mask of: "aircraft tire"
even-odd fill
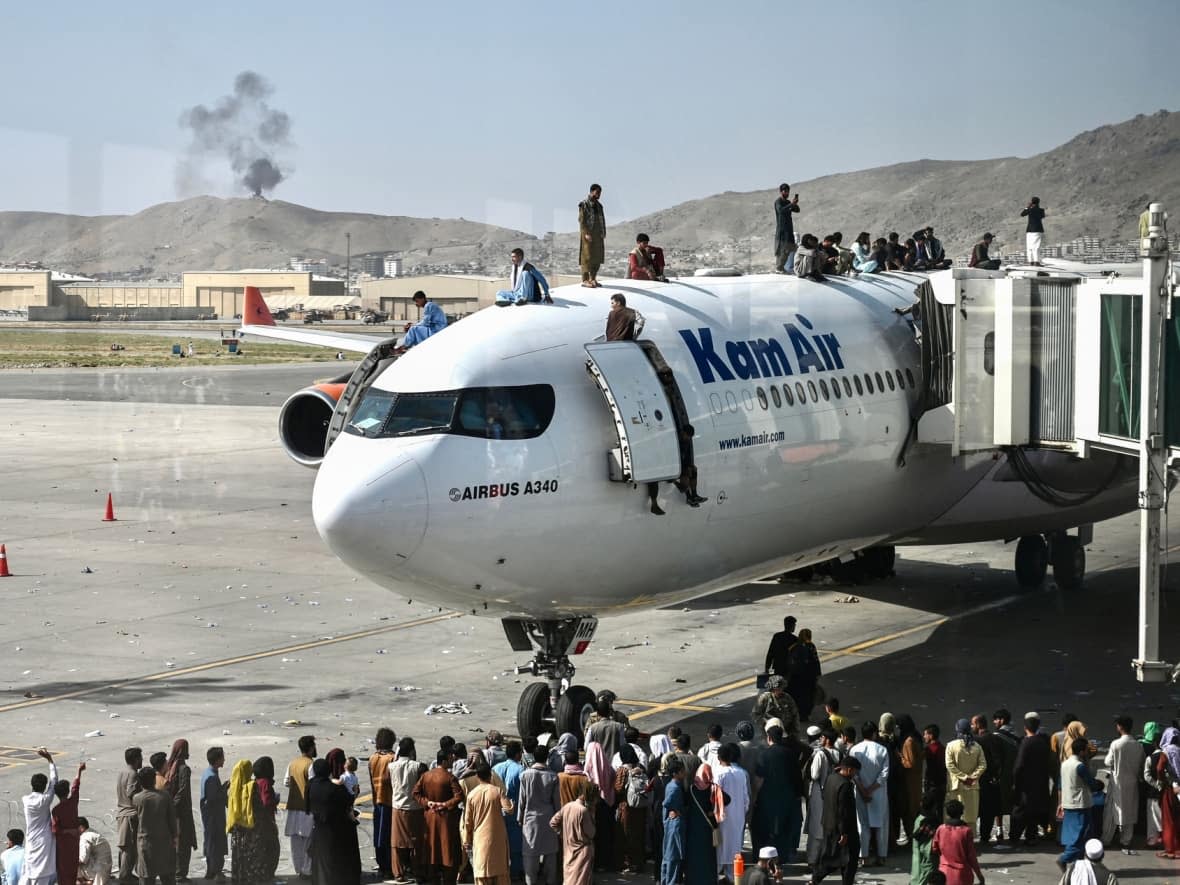
[[[866,576],[872,580],[881,580],[893,576],[896,559],[896,551],[894,546],[876,546],[862,551],[860,558]]]
[[[519,698],[517,712],[517,728],[521,737],[535,737],[549,730],[547,723],[554,719],[548,682],[535,682],[527,685]]]
[[[1018,542],[1015,555],[1015,568],[1018,585],[1024,589],[1035,589],[1042,585],[1048,566],[1048,549],[1045,541],[1041,535],[1023,536]]]
[[[1076,536],[1063,535],[1054,539],[1052,547],[1052,563],[1054,579],[1059,588],[1070,591],[1080,589],[1084,581],[1085,569],[1085,549]]]
[[[594,709],[595,695],[591,689],[582,685],[571,685],[559,699],[556,711],[556,729],[558,734],[571,733],[577,736],[580,747],[584,739],[587,720]]]

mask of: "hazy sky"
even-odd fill
[[[1180,110],[1180,83],[1174,64],[1180,21],[1178,0],[1007,2],[806,3],[789,0],[598,2],[232,2],[178,4],[124,0],[116,4],[5,4],[0,72],[4,99],[0,130],[0,208],[90,214],[131,212],[193,193],[193,176],[179,189],[177,169],[189,138],[177,122],[186,107],[215,104],[242,70],[256,70],[275,87],[269,104],[291,116],[290,146],[274,156],[288,177],[271,196],[319,208],[421,216],[460,216],[538,232],[574,227],[574,208],[591,181],[601,181],[609,220],[631,217],[720,191],[767,188],[826,174],[922,158],[967,159],[1040,153],[1087,129],[1161,109]],[[225,159],[199,164],[205,193],[243,196]],[[1152,57],[1165,65],[1151,74]]]

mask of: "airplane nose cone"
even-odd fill
[[[342,437],[336,441],[320,466],[313,493],[313,517],[317,530],[325,542],[340,559],[356,570],[374,577],[392,574],[405,564],[422,541],[428,523],[428,502],[425,478],[416,461],[407,453],[372,452],[342,451],[337,449],[356,449],[355,443],[373,442]]]

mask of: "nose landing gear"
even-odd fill
[[[527,664],[516,668],[518,674],[528,673],[545,678],[546,682],[535,682],[526,687],[519,700],[517,711],[517,727],[521,737],[534,736],[547,732],[575,734],[582,741],[590,714],[594,711],[595,694],[588,686],[570,684],[576,670],[569,656],[582,654],[589,645],[597,627],[597,619],[591,616],[558,620],[533,621],[521,619],[502,619],[505,632],[514,651],[532,651],[535,657]]]

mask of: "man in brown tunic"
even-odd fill
[[[602,187],[598,184],[591,184],[587,199],[579,203],[580,252],[579,256],[583,286],[593,288],[598,287],[597,273],[604,260],[606,227],[603,207],[600,201]]]
[[[438,750],[436,766],[422,775],[413,788],[413,797],[424,810],[424,829],[420,862],[427,872],[427,877],[432,881],[441,876],[443,885],[454,885],[462,859],[462,849],[459,831],[459,806],[463,799],[463,793],[456,778],[451,774],[452,756],[450,749]]]
[[[136,812],[132,799],[140,791],[138,773],[142,763],[142,750],[136,746],[125,750],[126,768],[118,775],[116,789],[117,793],[118,853],[119,882],[125,885],[134,881],[137,852],[136,847]]]
[[[597,785],[587,781],[582,795],[577,799],[563,806],[551,819],[550,826],[562,835],[563,885],[592,885],[593,880],[596,803],[600,800]]]
[[[312,764],[318,753],[314,735],[304,735],[298,739],[299,755],[288,765],[284,778],[284,786],[287,792],[286,803],[286,816],[284,831],[290,841],[292,863],[296,873],[303,877],[311,874],[311,861],[307,854],[307,848],[314,825],[308,799],[308,784]]]
[[[467,795],[462,829],[464,845],[472,851],[472,867],[476,885],[510,885],[510,852],[504,814],[514,811],[514,806],[502,789],[492,784],[492,772],[485,760],[483,765],[478,765],[476,769],[480,784]]]
[[[175,885],[176,847],[179,831],[174,805],[171,795],[155,788],[156,770],[150,767],[143,767],[139,773],[140,790],[132,800],[136,815],[137,833],[137,851],[136,874],[142,883],[153,883],[158,876],[162,885]]]
[[[616,293],[611,296],[611,304],[606,323],[605,335],[607,341],[625,341],[634,340],[638,332],[637,327],[638,314],[635,310],[626,306],[626,297],[621,293]]]

